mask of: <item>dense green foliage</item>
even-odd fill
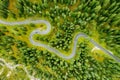
[[[21,63],[27,66],[31,66],[31,68],[30,70],[31,74],[34,72],[37,74],[34,76],[39,77],[45,79],[54,80],[58,79],[60,80],[69,79],[73,79],[82,80],[82,79],[86,80],[90,79],[101,80],[111,80],[114,78],[112,77],[117,77],[119,78],[120,76],[117,75],[120,75],[120,64],[111,59],[110,59],[106,57],[104,61],[103,62],[99,62],[97,61],[89,54],[90,50],[87,43],[89,42],[85,41],[78,44],[78,51],[74,60],[73,59],[69,62],[68,62],[65,60],[61,59],[57,56],[54,54],[52,54],[45,50],[44,51],[40,50],[38,50],[35,48],[29,48],[25,42],[18,40],[14,42],[14,44],[16,44],[17,49],[18,47],[19,54],[21,54],[21,56],[17,57],[16,58],[11,55],[13,54],[6,55],[8,54],[3,54],[7,56],[8,56],[9,59],[14,60],[15,64]],[[50,68],[55,74],[54,74],[50,72],[45,68]],[[38,65],[39,64],[44,67],[44,69],[39,68]],[[112,74],[113,76],[111,76]]]
[[[9,11],[8,10],[9,0],[2,0],[4,1],[0,0],[0,16],[4,17],[2,18],[7,18],[8,17],[8,13]]]
[[[9,0],[0,0],[0,17],[3,18],[7,18],[12,13],[12,17],[16,20],[20,18],[27,18],[25,19],[36,16],[35,17],[47,19],[51,24],[52,28],[52,32],[47,35],[43,35],[45,36],[40,35],[35,38],[38,41],[44,42],[57,49],[61,51],[65,51],[67,55],[70,50],[71,50],[73,42],[73,39],[76,33],[83,32],[85,33],[92,38],[92,37],[96,39],[97,34],[99,39],[98,43],[104,43],[106,48],[111,51],[117,56],[120,57],[120,1],[118,0],[79,0],[38,0],[38,3],[30,2],[30,0],[17,0],[16,6],[14,7],[18,10],[18,14],[17,14],[12,11],[8,9],[9,4]],[[27,44],[28,41],[23,41],[18,38],[14,38],[16,37],[27,37],[25,36],[29,34],[29,29],[33,29],[37,27],[34,23],[29,25],[12,26],[10,30],[7,29],[7,26],[1,26],[0,24],[0,57],[7,58],[8,60],[12,60],[16,64],[22,64],[29,68],[29,69],[31,76],[34,72],[35,73],[35,77],[47,80],[111,80],[120,79],[120,64],[116,62],[112,59],[105,56],[103,62],[102,62],[97,61],[91,54],[90,56],[91,52],[89,45],[88,47],[89,42],[87,41],[82,41],[78,43],[76,53],[77,53],[73,59],[67,60],[62,59],[54,54],[46,50],[39,49],[35,47],[32,47]],[[17,48],[17,49],[16,53],[13,47],[13,46]],[[29,28],[25,26],[29,26],[31,28]],[[2,78],[0,77],[0,79],[4,79]]]

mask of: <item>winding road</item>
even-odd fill
[[[21,25],[33,23],[34,24],[38,23],[42,23],[46,24],[46,28],[47,26],[46,30],[42,30],[42,31],[38,29],[33,30],[30,34],[29,39],[31,43],[32,44],[36,46],[39,46],[44,48],[51,52],[55,53],[57,55],[62,58],[66,59],[70,59],[74,57],[76,53],[76,49],[77,47],[76,46],[79,38],[83,37],[87,39],[89,39],[90,42],[95,46],[100,49],[104,52],[110,56],[115,60],[118,62],[120,62],[120,60],[117,56],[113,55],[114,54],[101,46],[88,36],[86,34],[82,33],[79,33],[74,37],[73,44],[74,42],[71,54],[69,56],[65,55],[58,50],[48,45],[38,42],[37,42],[33,40],[33,36],[36,34],[44,35],[50,32],[51,30],[51,26],[49,22],[45,20],[33,20],[27,19],[29,20],[22,21],[16,22],[18,21],[14,22],[8,22],[1,20],[0,19],[0,24],[8,25],[12,25],[10,26],[15,25]]]

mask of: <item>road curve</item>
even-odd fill
[[[116,56],[113,55],[112,52],[111,52],[107,50],[102,47],[92,39],[90,39],[91,38],[87,36],[87,35],[83,33],[79,33],[74,37],[73,44],[74,42],[73,47],[71,54],[69,56],[65,55],[58,50],[48,45],[38,42],[34,41],[33,38],[34,35],[37,34],[43,35],[49,33],[51,30],[51,26],[49,22],[45,20],[28,20],[17,22],[8,22],[0,20],[1,25],[2,24],[9,25],[13,26],[11,25],[20,25],[34,23],[32,24],[38,23],[42,23],[46,24],[46,28],[47,26],[46,30],[41,31],[38,29],[33,30],[30,34],[29,39],[31,43],[32,44],[36,46],[38,46],[43,47],[49,51],[54,53],[60,57],[66,59],[70,59],[74,57],[76,53],[76,46],[79,38],[83,37],[87,39],[89,39],[90,42],[95,46],[102,50],[103,51],[110,56],[115,60],[118,62],[120,62],[120,59]]]

